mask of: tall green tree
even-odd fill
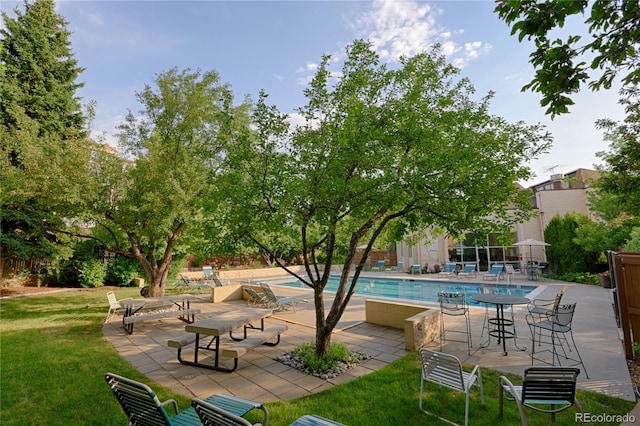
[[[294,232],[301,244],[305,273],[299,275],[281,265],[314,291],[317,355],[327,354],[330,348],[331,334],[350,301],[374,243],[385,230],[392,240],[432,224],[455,233],[467,230],[494,228],[497,221],[507,228],[510,222],[527,218],[531,209],[526,193],[517,189],[513,182],[531,176],[526,163],[548,147],[548,135],[538,126],[527,126],[522,123],[511,124],[488,113],[490,95],[478,101],[473,100],[474,89],[468,80],[457,78],[458,71],[433,51],[403,59],[397,68],[389,68],[383,64],[368,42],[360,40],[349,46],[341,72],[333,74],[330,70],[331,56],[324,56],[313,79],[305,92],[307,103],[298,110],[306,122],[290,130],[284,114],[266,103],[267,95],[262,93],[254,112],[254,136],[229,153],[236,172],[228,176],[228,203],[238,232],[250,238],[267,252],[275,253],[261,237],[262,231],[283,229]],[[340,257],[340,283],[328,312],[324,304],[324,290],[339,253],[347,253]],[[354,264],[357,246],[366,246],[361,262]]]
[[[626,117],[621,123],[608,119],[599,120],[596,125],[605,131],[604,137],[609,143],[609,150],[596,153],[605,163],[596,167],[601,175],[600,179],[594,181],[592,185],[593,190],[589,195],[590,210],[596,215],[598,221],[581,220],[577,231],[579,243],[588,250],[598,246],[600,251],[622,249],[631,237],[632,228],[640,226],[640,195],[638,189],[640,185],[640,108],[640,91],[636,88],[626,90],[627,94],[620,102],[625,105]]]
[[[550,269],[554,273],[558,274],[578,272],[599,272],[603,265],[598,265],[597,259],[599,255],[599,251],[589,250],[578,244],[577,235],[577,231],[580,219],[574,214],[567,214],[561,217],[557,215],[552,218],[545,229],[544,234],[545,241],[551,245],[545,248]]]
[[[552,116],[567,113],[574,103],[571,97],[581,89],[586,82],[592,90],[609,89],[615,78],[620,75],[623,86],[632,87],[640,84],[640,3],[636,0],[597,0],[590,2],[586,0],[545,0],[497,0],[495,10],[501,19],[511,26],[511,34],[517,34],[520,41],[526,38],[535,42],[535,49],[530,56],[530,61],[536,70],[535,78],[522,89],[538,92],[542,95],[541,105],[547,107],[546,113]],[[576,34],[556,38],[556,29],[564,27],[566,20],[583,14],[590,37],[584,38]]]
[[[617,208],[624,216],[637,222],[640,218],[640,160],[640,88],[634,88],[626,90],[626,96],[620,101],[625,107],[626,116],[622,122],[605,119],[597,121],[598,126],[605,131],[605,140],[609,141],[609,151],[598,152],[598,156],[606,163],[599,169],[601,177],[596,183],[596,187],[599,191],[609,194]]]
[[[3,11],[4,28],[0,30],[2,37],[0,52],[0,72],[2,76],[0,87],[0,163],[2,178],[1,204],[2,208],[2,256],[24,258],[45,256],[50,257],[61,253],[62,247],[54,230],[63,227],[62,214],[69,201],[77,201],[80,183],[74,174],[85,167],[88,153],[85,142],[85,121],[76,92],[82,85],[77,80],[82,70],[72,52],[66,20],[55,12],[53,0],[37,0],[24,3],[24,12],[16,8],[14,19]]]
[[[82,113],[79,99],[75,92],[84,85],[76,80],[84,69],[80,67],[72,52],[70,38],[71,34],[67,28],[68,22],[60,15],[55,13],[55,4],[53,0],[37,0],[31,2],[24,0],[25,13],[15,8],[15,18],[10,18],[4,11],[2,15],[5,26],[0,32],[3,37],[3,48],[0,52],[0,57],[6,68],[0,104],[1,121],[12,128],[18,126],[21,112],[38,123],[38,135],[57,134],[64,139],[74,138],[83,128],[85,119]]]
[[[110,251],[137,260],[146,274],[152,296],[163,295],[167,277],[175,255],[186,252],[189,246],[200,238],[203,223],[218,211],[220,193],[216,184],[225,158],[228,144],[248,133],[247,105],[234,106],[233,93],[227,85],[220,83],[219,75],[213,71],[206,72],[174,69],[156,75],[155,88],[148,85],[135,95],[142,106],[139,117],[129,113],[125,122],[120,125],[119,141],[126,159],[104,151],[96,150],[90,168],[93,177],[84,189],[86,213],[81,219],[94,225],[90,233],[83,236],[98,240]]]

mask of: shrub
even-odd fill
[[[640,252],[640,227],[634,227],[630,234],[630,239],[626,243],[623,250],[630,252]]]
[[[106,275],[106,269],[104,264],[102,261],[95,259],[91,259],[82,262],[78,268],[80,285],[85,288],[92,287],[98,287],[103,286]]]
[[[580,272],[570,272],[572,273],[558,274],[553,274],[549,275],[549,278],[569,282],[573,282],[585,284],[596,285],[600,285],[600,279],[599,274],[594,273]]]
[[[117,256],[108,263],[106,273],[105,282],[109,284],[126,286],[131,284],[134,278],[142,276],[139,266],[139,263],[134,259],[122,256]]]
[[[358,354],[351,352],[345,345],[338,343],[332,343],[329,355],[318,358],[315,354],[315,343],[304,343],[293,350],[294,354],[302,359],[303,366],[313,372],[319,372],[324,373],[337,371],[339,362],[350,363],[354,363],[359,361]]]

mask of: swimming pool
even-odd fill
[[[433,303],[438,303],[438,293],[442,291],[457,292],[464,292],[470,305],[482,305],[470,299],[471,295],[488,292],[513,295],[526,297],[537,290],[538,286],[529,285],[499,284],[494,282],[480,283],[473,283],[456,281],[407,279],[385,279],[360,276],[357,284],[355,294],[362,296],[395,299],[414,302]],[[264,280],[270,284],[301,288],[308,288],[294,278],[278,279]],[[338,286],[339,276],[331,276],[325,290],[331,292],[335,292]]]

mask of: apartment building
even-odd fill
[[[469,263],[476,263],[480,271],[486,271],[491,263],[500,262],[508,262],[517,267],[530,258],[540,261],[546,261],[544,247],[535,246],[531,247],[507,246],[501,245],[495,235],[487,235],[486,241],[481,244],[467,239],[456,241],[449,237],[438,237],[412,244],[404,241],[396,245],[397,261],[409,265],[419,264],[433,271],[450,261]],[[587,201],[592,182],[599,178],[599,173],[594,170],[581,168],[565,174],[554,174],[547,180],[530,187],[532,208],[536,214],[528,221],[517,225],[512,229],[512,241],[516,242],[529,238],[544,241],[544,230],[554,216],[575,213],[592,216]]]

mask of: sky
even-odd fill
[[[512,122],[543,123],[554,138],[553,146],[548,153],[530,163],[536,177],[520,184],[527,186],[547,180],[551,174],[566,173],[582,168],[593,168],[602,161],[594,154],[609,149],[601,131],[595,128],[595,120],[603,118],[622,120],[624,116],[616,90],[593,92],[585,88],[576,96],[570,113],[551,120],[540,105],[540,94],[520,91],[531,79],[535,72],[528,60],[533,44],[510,35],[510,28],[493,13],[494,2],[486,0],[465,0],[420,1],[404,0],[343,1],[211,1],[114,1],[66,0],[55,3],[57,10],[68,22],[74,54],[84,71],[78,79],[85,85],[78,93],[82,103],[96,101],[96,116],[93,125],[94,135],[102,135],[107,143],[117,147],[116,128],[130,110],[135,114],[141,109],[134,94],[146,85],[152,85],[157,74],[173,68],[219,72],[221,81],[230,84],[239,104],[247,94],[256,100],[261,89],[269,93],[269,101],[295,120],[295,110],[305,104],[303,92],[323,54],[331,54],[338,65],[345,56],[345,48],[356,39],[370,39],[383,61],[393,64],[401,56],[415,55],[439,43],[448,60],[461,69],[461,76],[470,78],[479,99],[491,91],[495,92],[489,112]],[[584,17],[567,21],[564,32],[585,34]],[[0,9],[12,16],[14,7],[23,10],[22,1],[0,0]]]

